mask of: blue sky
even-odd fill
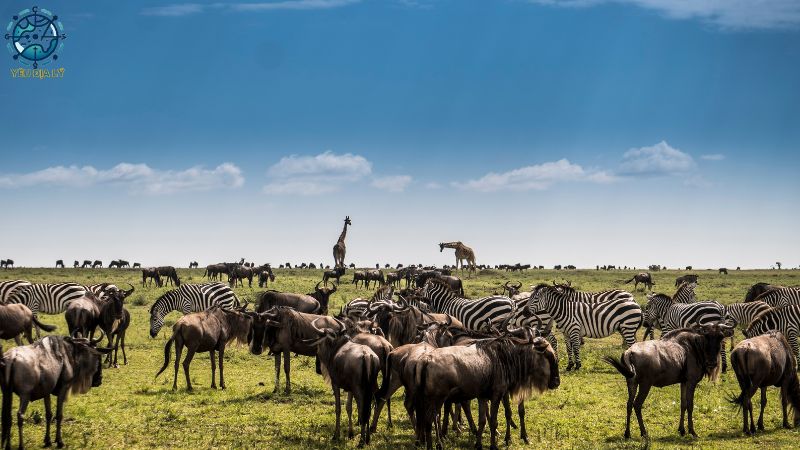
[[[247,3],[52,1],[42,6],[60,15],[68,36],[58,66],[66,68],[63,80],[14,80],[8,72],[19,64],[1,56],[0,102],[0,208],[6,212],[0,235],[0,256],[28,265],[49,265],[53,259],[125,258],[149,264],[182,264],[193,258],[204,264],[243,257],[259,261],[332,261],[331,250],[346,214],[354,220],[348,239],[348,259],[363,265],[387,262],[451,263],[452,255],[437,252],[441,240],[461,240],[474,247],[481,263],[668,265],[767,267],[778,261],[797,267],[800,117],[800,3],[785,0],[672,2],[665,0],[436,0],[293,0]],[[13,0],[0,7],[5,21],[30,4]]]

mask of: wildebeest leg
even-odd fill
[[[502,400],[505,412],[506,426],[505,442],[506,446],[509,446],[511,441],[511,427],[513,420],[511,408],[510,403],[510,399],[508,394],[504,395]]]
[[[687,404],[688,426],[689,432],[692,436],[697,437],[697,435],[694,429],[693,420],[693,415],[694,397],[696,386],[696,384],[689,384],[687,390]]]
[[[352,439],[354,435],[353,431],[352,420],[352,409],[353,397],[352,393],[348,392],[347,395],[346,411],[348,418],[348,439]]]
[[[62,429],[63,411],[64,405],[67,395],[67,388],[62,388],[61,392],[57,395],[56,416],[56,444],[58,448],[63,448],[64,445],[62,437]]]
[[[442,425],[441,429],[437,429],[437,439],[439,436],[443,437],[447,435],[447,431],[449,426],[449,420],[451,415],[453,411],[453,405],[452,401],[446,400],[444,406],[444,411],[442,421]]]
[[[789,384],[792,382],[788,380],[792,377],[784,376],[784,381],[781,387],[781,400],[782,406],[783,428],[792,428],[788,420],[787,411],[788,406],[789,402]],[[791,371],[791,368],[787,369]]]
[[[219,360],[220,385],[221,390],[222,389],[226,389],[225,383],[224,380],[224,364],[223,360],[224,354],[224,347],[223,347],[218,350]]]
[[[212,350],[208,352],[210,353],[211,371],[212,375],[211,380],[211,387],[212,389],[216,389],[215,377],[216,367],[215,352],[216,351]]]
[[[763,415],[766,406],[767,400],[767,388],[762,386],[761,391],[761,399],[760,412],[758,421],[757,425],[759,430],[764,430]]]
[[[44,442],[44,447],[50,447],[51,445],[50,433],[51,429],[51,424],[53,416],[52,412],[51,403],[51,396],[47,393],[43,398],[45,410],[45,418],[46,422]]]
[[[341,407],[341,403],[340,390],[336,385],[331,388],[333,389],[335,404],[335,416],[336,414],[335,428],[333,438],[334,442],[339,440],[340,423]]]
[[[518,410],[520,425],[519,423],[520,431],[520,438],[525,444],[529,444],[529,441],[526,428],[525,417],[525,410],[524,401],[521,401],[518,406]]]
[[[475,448],[478,450],[482,449],[482,435],[485,427],[487,414],[488,406],[485,401],[478,400],[479,410],[479,418],[477,431],[476,436],[476,441]]]
[[[678,430],[680,435],[684,437],[685,433],[684,420],[687,407],[687,395],[688,383],[682,382],[680,388],[680,421]]]
[[[118,335],[119,345],[120,345],[123,353],[123,364],[127,366],[127,359],[125,347],[125,333],[123,332],[120,337],[119,333]],[[115,365],[117,364],[116,357],[116,349],[115,352]]]
[[[21,346],[22,344],[21,338],[20,335],[16,335],[18,336],[14,336],[14,340],[17,346]],[[33,342],[28,342],[31,343]]]
[[[18,396],[20,400],[19,404],[19,408],[17,414],[17,419],[19,439],[19,449],[21,450],[24,448],[23,433],[24,415],[30,400],[28,394],[22,394]]]
[[[475,423],[471,414],[470,401],[466,401],[461,404],[461,408],[463,411],[469,425],[471,433],[476,434],[477,432],[477,428]]]
[[[628,394],[628,398],[626,408],[626,421],[624,437],[627,439],[630,438],[630,421],[638,386],[636,382],[633,378],[629,378],[631,379],[626,379],[627,383]]]
[[[642,406],[646,398],[649,393],[651,386],[647,384],[643,384],[639,386],[638,393],[634,402],[634,408],[639,426],[641,436],[647,436],[647,432],[643,421],[642,414]]]
[[[275,383],[273,393],[277,393],[279,390],[279,383],[281,364],[281,352],[276,352],[274,356],[275,368]]]
[[[187,346],[187,354],[185,360],[183,361],[183,365],[187,386],[187,391],[192,391],[193,389],[191,382],[189,373],[189,369],[190,365],[195,353],[195,349],[190,346]]]
[[[290,354],[287,350],[283,353],[284,361],[284,369],[286,382],[285,393],[290,395],[291,391],[290,370]]]
[[[491,407],[489,416],[490,434],[490,450],[494,450],[498,449],[497,442],[497,434],[498,413],[500,404],[502,399],[495,398],[491,400]]]
[[[183,348],[183,343],[181,339],[176,339],[175,343],[175,347],[176,355],[174,365],[174,373],[173,390],[177,390],[177,380],[180,362],[182,352]]]

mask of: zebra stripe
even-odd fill
[[[755,318],[772,309],[770,305],[765,302],[759,301],[755,301],[751,302],[730,304],[724,306],[725,310],[725,317],[726,321],[733,321],[735,325],[744,331],[748,328]],[[733,348],[734,342],[734,334],[731,337],[731,348]]]
[[[58,314],[64,312],[71,301],[85,296],[87,291],[84,287],[76,283],[37,284],[39,283],[20,287],[15,290],[7,300],[8,303],[18,303],[26,305],[34,314],[41,312],[47,314]]]
[[[780,287],[782,288],[771,289],[756,297],[755,301],[761,301],[765,302],[774,308],[776,308],[791,305],[800,305],[800,287]]]
[[[473,300],[461,298],[440,280],[431,279],[426,282],[421,295],[427,300],[432,312],[448,314],[459,320],[469,330],[479,331],[489,324],[499,323],[512,316],[515,305],[511,298],[500,296],[492,296]]]
[[[748,328],[744,333],[747,338],[751,338],[760,335],[765,334],[773,330],[779,331],[786,337],[790,344],[792,351],[796,358],[800,349],[800,345],[798,345],[798,335],[800,332],[800,305],[790,305],[785,307],[775,308],[767,311],[755,318]],[[798,362],[798,370],[800,370],[800,362]]]
[[[601,338],[609,336],[618,331],[622,335],[625,345],[629,346],[636,342],[636,333],[642,323],[642,311],[638,304],[630,300],[624,295],[601,302],[589,303],[582,301],[569,300],[576,297],[586,298],[586,296],[577,296],[578,292],[572,289],[542,285],[536,289],[528,302],[527,307],[529,311],[545,310],[554,318],[559,329],[564,335],[567,348],[568,362],[567,370],[572,370],[573,364],[576,370],[580,368],[580,346],[582,337]]]
[[[544,310],[539,310],[532,314],[528,310],[526,306],[530,297],[529,295],[523,298],[511,298],[515,303],[515,310],[510,325],[517,327],[526,327],[538,329],[540,335],[546,339],[550,343],[554,351],[558,356],[557,348],[558,348],[557,340],[552,329],[548,334],[543,334],[547,329],[549,324],[554,320],[550,314]]]
[[[220,282],[199,284],[183,284],[179,288],[166,292],[153,303],[150,310],[150,331],[151,337],[155,337],[164,325],[164,317],[172,311],[179,311],[183,314],[203,311],[214,305],[227,309],[240,305],[238,298],[230,287]]]
[[[6,281],[0,282],[0,301],[5,302],[15,290],[22,287],[31,285],[31,283],[27,281],[23,280],[13,280],[11,281]]]
[[[116,285],[108,283],[98,283],[100,284],[85,285],[84,288],[93,294],[100,299],[104,299],[108,297],[108,294],[120,290]]]
[[[551,289],[564,294],[564,300],[587,303],[599,303],[611,300],[622,300],[636,302],[633,294],[627,291],[619,289],[614,289],[596,292],[579,291],[571,286],[561,285],[552,286],[545,284],[539,284],[533,289],[532,295],[544,288]]]
[[[696,302],[695,290],[697,286],[697,282],[685,282],[680,285],[671,299],[676,303],[692,303]]]

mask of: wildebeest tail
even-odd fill
[[[386,400],[386,396],[390,387],[390,380],[392,372],[392,360],[391,353],[388,353],[386,357],[385,368],[385,373],[382,380],[382,383],[375,395],[378,399]]]
[[[795,364],[791,364],[786,369],[787,373],[785,376],[791,377],[788,383],[786,395],[787,395],[789,403],[792,407],[794,418],[793,422],[795,427],[800,426],[800,380],[795,369]],[[791,363],[794,363],[795,358],[790,358]]]
[[[607,355],[602,359],[615,368],[624,376],[629,379],[635,377],[635,373],[632,367],[628,366],[623,362],[624,354],[618,359]]]
[[[13,394],[12,389],[3,381],[2,392],[2,410],[0,413],[0,421],[2,430],[0,434],[0,447],[5,448],[6,444],[10,445],[12,421],[11,413]]]
[[[375,394],[374,387],[377,380],[377,372],[371,368],[367,358],[363,357],[361,360],[361,389],[363,389],[362,396],[362,403],[359,407],[359,424],[369,424],[369,421],[371,409],[372,399]]]
[[[751,391],[752,381],[746,371],[746,370],[741,367],[747,367],[747,350],[740,352],[736,351],[731,354],[731,364],[734,370],[741,392],[738,396],[733,395],[728,399],[730,403],[737,405],[741,408],[743,406],[745,398],[745,392]]]
[[[426,395],[425,391],[428,372],[427,362],[423,360],[418,362],[415,371],[415,379],[416,391],[414,395],[414,404],[416,423],[416,428],[420,431],[425,429],[428,413],[426,410]]]
[[[33,323],[39,328],[47,332],[51,332],[55,330],[56,330],[57,327],[52,325],[48,325],[40,322],[36,316],[33,316]]]
[[[626,281],[623,281],[624,284],[628,284],[633,281],[635,280],[635,276],[630,279]]]
[[[171,348],[173,343],[175,339],[175,333],[166,343],[164,351],[164,358],[165,360],[163,365],[155,376],[157,377],[166,369],[169,364],[171,355]]]

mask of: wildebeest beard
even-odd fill
[[[531,393],[539,394],[549,389],[555,389],[560,383],[556,359],[551,351],[540,352],[532,344],[512,338],[504,337],[495,339],[483,340],[476,342],[477,347],[487,354],[494,363],[492,374],[491,386],[508,386],[510,395],[517,401],[522,401],[529,397]],[[548,376],[543,378],[542,361],[548,362]]]

